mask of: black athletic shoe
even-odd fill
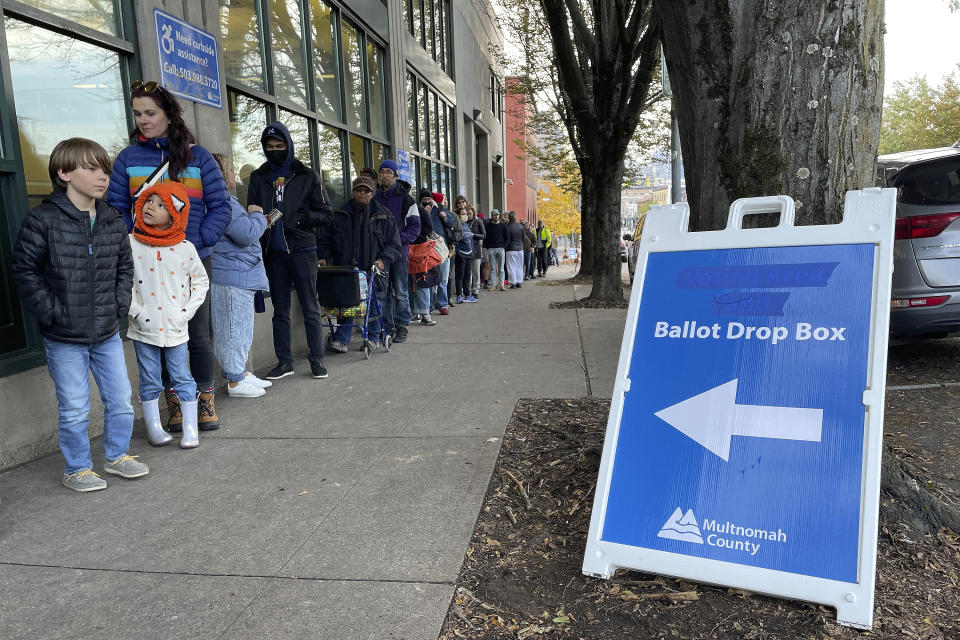
[[[396,333],[393,342],[399,344],[406,342],[408,330],[406,326],[402,326],[397,327]]]
[[[291,363],[280,362],[264,377],[268,380],[276,380],[294,374],[294,370]]]
[[[328,377],[328,373],[325,367],[322,362],[318,363],[311,363],[311,370],[313,378],[318,379],[323,379]]]

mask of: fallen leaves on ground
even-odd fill
[[[589,398],[552,400],[520,400],[511,418],[440,639],[501,640],[553,639],[594,640],[665,638],[694,639],[884,639],[958,640],[960,630],[960,539],[945,530],[914,541],[885,526],[880,532],[874,630],[866,633],[836,624],[834,610],[818,605],[773,598],[738,589],[700,585],[682,579],[625,571],[606,581],[582,575],[581,567],[610,402]]]

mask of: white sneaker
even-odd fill
[[[252,398],[259,397],[265,394],[265,390],[245,378],[232,387],[228,383],[227,388],[228,395],[232,397],[243,397]]]
[[[244,382],[249,382],[262,389],[268,388],[272,386],[272,382],[268,380],[264,380],[259,378],[252,373],[248,371],[245,373]]]

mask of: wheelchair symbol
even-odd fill
[[[161,46],[164,52],[169,55],[173,52],[175,44],[171,34],[173,26],[168,24],[161,27],[163,33],[161,37]]]

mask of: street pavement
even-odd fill
[[[611,396],[626,312],[622,310],[554,310],[547,304],[589,295],[588,287],[538,286],[531,280],[521,290],[483,293],[479,303],[459,305],[433,327],[411,327],[409,341],[365,360],[359,351],[327,356],[328,380],[313,380],[304,358],[295,363],[296,375],[279,381],[260,399],[217,398],[223,429],[202,435],[199,449],[150,448],[138,419],[130,452],[151,466],[151,474],[134,482],[107,475],[108,490],[79,495],[60,486],[62,458],[56,454],[0,474],[0,636],[3,640],[120,637],[153,638],[434,640],[439,633],[511,412],[519,398]],[[571,266],[551,269],[550,280],[571,277]],[[102,442],[93,442],[96,471],[102,466]]]

